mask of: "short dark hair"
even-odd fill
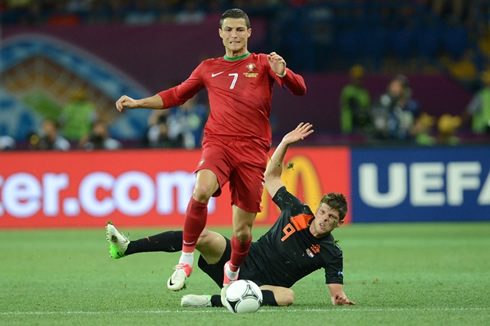
[[[344,219],[346,215],[348,210],[347,203],[345,196],[343,194],[339,193],[332,192],[325,195],[323,197],[320,203],[321,207],[321,204],[325,204],[329,206],[329,207],[338,211],[339,213],[339,218],[341,222]]]
[[[226,18],[230,18],[239,19],[241,18],[244,19],[246,25],[248,30],[250,27],[250,21],[248,16],[243,10],[236,8],[232,8],[234,9],[229,9],[224,12],[221,17],[220,22],[220,28],[222,28],[223,23]]]

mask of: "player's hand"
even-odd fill
[[[281,76],[284,75],[286,67],[286,63],[284,59],[279,55],[275,52],[271,52],[267,57],[269,63],[273,71],[277,74]]]
[[[120,112],[124,111],[125,108],[136,108],[137,106],[136,101],[130,97],[125,95],[122,95],[116,102],[116,109]]]
[[[302,140],[315,131],[312,129],[313,125],[309,123],[305,123],[301,122],[295,129],[284,136],[282,142],[286,144],[287,145],[293,144]]]
[[[355,302],[349,300],[346,296],[337,295],[334,297],[332,297],[332,304],[335,305],[355,305]]]

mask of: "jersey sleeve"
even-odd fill
[[[279,84],[281,88],[285,88],[289,90],[293,95],[306,95],[306,85],[304,79],[301,75],[295,73],[290,69],[286,67],[286,75],[282,78],[278,76],[272,69],[267,58],[267,55],[261,53],[261,60],[262,65],[268,67],[268,72],[271,78],[272,78]]]
[[[282,186],[276,193],[273,198],[274,203],[282,210],[280,211],[287,209],[291,209],[295,207],[302,206],[303,204],[299,199],[287,191],[286,186]],[[291,213],[294,214],[294,212]]]
[[[325,267],[325,272],[326,284],[343,284],[343,257],[341,249],[336,245],[334,245],[335,249],[335,254],[331,256],[328,260],[328,262]]]
[[[271,70],[274,78],[282,88],[288,89],[294,95],[306,95],[306,85],[304,80],[302,76],[294,73],[290,68],[286,68],[286,75],[282,78],[278,76]]]
[[[201,63],[191,74],[189,78],[180,84],[176,86],[166,90],[159,92],[158,94],[162,99],[164,106],[163,108],[168,108],[183,104],[184,103],[198,93],[202,89],[204,88],[204,83],[201,74],[202,67],[203,63]]]

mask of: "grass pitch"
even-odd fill
[[[70,230],[0,231],[0,325],[196,325],[299,325],[314,324],[345,325],[490,325],[490,223],[467,223],[352,225],[334,231],[344,251],[345,293],[358,305],[349,307],[333,307],[330,301],[322,270],[315,272],[294,285],[296,300],[293,306],[282,308],[263,307],[255,314],[232,315],[223,308],[192,309],[180,307],[180,297],[187,293],[218,294],[220,289],[201,271],[197,268],[188,282],[187,289],[177,292],[166,290],[166,282],[180,254],[147,253],[130,256],[119,260],[110,260],[102,222],[99,230]],[[125,233],[130,232],[130,238],[135,239],[160,232],[155,229],[119,229]],[[264,232],[265,228],[254,228],[254,239]],[[230,229],[221,229],[222,233],[229,236]]]

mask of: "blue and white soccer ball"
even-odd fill
[[[252,313],[257,312],[261,305],[263,301],[263,297],[262,292],[257,284],[249,280],[239,280],[230,284],[226,291],[225,296],[225,305],[230,312],[235,313]]]

